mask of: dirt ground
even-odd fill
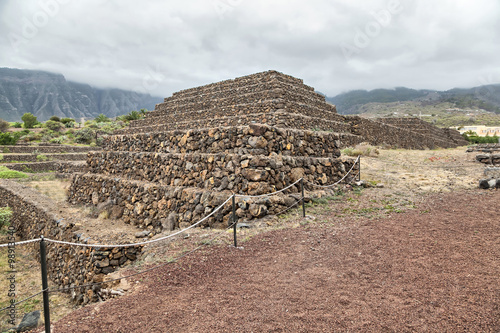
[[[208,245],[178,261],[129,280],[131,287],[125,296],[79,309],[53,324],[53,332],[333,332],[337,331],[390,332],[500,332],[500,225],[499,212],[500,192],[475,189],[482,170],[463,149],[412,152],[392,150],[381,152],[378,158],[363,158],[362,178],[374,184],[383,184],[384,188],[351,189],[327,200],[320,200],[307,206],[307,219],[302,219],[297,211],[270,221],[268,228],[238,229],[239,248],[230,247],[231,233],[222,231],[219,241],[208,240],[219,231],[196,230],[177,242],[150,249],[142,264],[128,272],[156,266],[201,244]]]
[[[276,230],[256,235],[242,244],[243,248],[235,248],[226,245],[207,247],[173,264],[167,265],[141,277],[140,286],[135,292],[120,298],[78,310],[54,324],[54,332],[330,332],[334,331],[433,332],[498,332],[500,328],[500,247],[498,209],[500,191],[474,191],[430,195],[416,208],[399,213],[390,213],[383,217],[334,218],[328,212],[312,221],[299,219],[297,227]]]

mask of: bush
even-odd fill
[[[75,140],[77,143],[90,144],[95,137],[95,131],[90,128],[83,128],[83,129],[75,133]]]
[[[53,116],[49,118],[50,121],[61,122],[61,119],[57,116]]]
[[[27,178],[28,176],[22,172],[11,170],[4,166],[0,166],[0,179],[22,178]]]
[[[37,158],[37,162],[44,162],[48,160],[49,159],[46,155],[42,154],[38,155],[37,154],[36,160]]]
[[[96,123],[104,122],[108,122],[111,120],[108,117],[103,114],[99,114],[94,120]]]
[[[352,148],[353,147],[346,148],[342,150],[342,154],[355,157],[360,156],[377,157],[379,154],[379,150],[375,147],[363,142],[363,143],[358,144],[356,147]]]
[[[471,143],[477,144],[490,143],[499,143],[499,138],[498,136],[494,136],[490,137],[491,136],[482,137],[475,135],[468,135],[465,133],[464,132],[463,137]]]
[[[52,120],[48,120],[45,124],[45,127],[51,130],[51,131],[60,132],[63,128],[63,124],[60,122]]]
[[[10,223],[10,222],[12,215],[12,210],[9,208],[11,207],[0,207],[0,230],[2,230],[4,226],[8,226]]]
[[[2,119],[0,119],[0,132],[4,133],[5,132],[7,131],[10,126],[9,122],[6,121]]]
[[[71,118],[69,118],[65,117],[67,118],[62,118],[60,121],[64,124],[72,122],[75,122],[75,119]]]
[[[69,128],[74,128],[75,126],[75,122],[67,122],[63,124],[66,126],[64,127]]]
[[[1,133],[0,131],[0,145],[15,145],[19,139],[23,134],[23,132],[9,133],[10,132],[5,133]]]
[[[22,123],[20,122],[14,122],[12,126],[14,128],[22,128]]]
[[[37,120],[37,117],[30,113],[25,113],[21,118],[21,119],[24,123],[24,128],[34,128],[35,124],[36,126],[38,122]]]

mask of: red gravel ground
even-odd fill
[[[145,275],[138,290],[126,296],[78,310],[53,325],[53,332],[349,332],[500,332],[500,191],[483,192],[475,191],[430,196],[415,209],[381,219],[359,219],[344,223],[308,222],[299,227],[260,234],[243,243],[244,249],[221,246],[208,247],[181,260]]]

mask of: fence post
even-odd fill
[[[235,202],[235,194],[233,194],[232,199],[232,214],[233,226],[234,244],[235,249],[237,246],[237,232],[236,234],[237,224]]]
[[[43,236],[41,236],[40,247],[40,254],[41,268],[42,280],[43,296],[43,300],[45,332],[50,333],[50,318],[49,297],[48,286],[47,273],[46,250],[46,244],[44,240]]]
[[[305,217],[306,216],[305,211],[305,205],[304,188],[304,184],[303,179],[302,177],[300,182],[301,186],[302,204],[303,217]]]
[[[361,157],[359,154],[358,159],[358,181],[361,181]]]

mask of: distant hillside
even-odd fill
[[[153,109],[156,104],[162,102],[162,98],[149,96],[151,95],[116,89],[98,89],[85,84],[66,81],[63,75],[40,71],[0,68],[0,118],[9,121],[20,121],[22,115],[28,112],[37,116],[39,121],[46,121],[53,115],[78,119],[82,117],[87,118],[93,118],[102,113],[109,117],[113,117],[128,113],[132,110],[138,110],[142,108]]]
[[[363,112],[362,106],[371,103],[386,103],[412,101],[418,102],[424,105],[430,105],[444,103],[451,103],[458,108],[481,109],[492,112],[500,113],[500,85],[488,85],[467,89],[454,89],[446,91],[418,90],[405,88],[385,89],[378,89],[370,91],[362,90],[357,90],[341,94],[334,97],[326,97],[327,101],[337,106],[337,111],[342,114],[357,114]]]

